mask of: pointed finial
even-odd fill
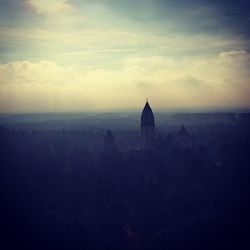
[[[146,98],[146,102],[148,102],[148,98]]]

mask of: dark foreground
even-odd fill
[[[161,134],[151,147],[141,147],[139,130],[128,124],[116,128],[110,120],[115,142],[109,137],[104,140],[108,121],[104,127],[95,125],[82,129],[36,129],[40,123],[33,123],[32,127],[21,127],[11,128],[5,125],[0,128],[1,197],[1,249],[115,249],[119,250],[142,249],[191,249],[195,250],[218,249],[249,249],[249,166],[250,131],[249,122],[240,120],[235,122],[192,124],[186,126],[188,134],[183,137],[177,133],[181,127],[175,123],[161,128]]]

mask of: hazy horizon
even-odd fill
[[[192,107],[188,107],[166,108],[156,108],[154,109],[154,113],[191,113],[189,114],[196,113],[250,113],[250,109],[249,105],[244,107]],[[82,110],[60,111],[41,111],[11,112],[0,112],[0,115],[18,115],[47,114],[107,114],[105,113],[110,114],[115,113],[119,114],[134,113],[141,113],[143,106],[142,107],[130,109],[119,109],[87,110]]]

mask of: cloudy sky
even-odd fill
[[[94,0],[0,0],[0,112],[39,112],[125,110],[140,110],[147,97],[155,109],[192,108],[208,109],[250,107],[250,4],[248,0],[236,1],[222,0]]]

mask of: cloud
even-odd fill
[[[33,26],[41,20],[43,16],[37,14],[35,8],[30,4],[29,0],[0,0],[0,17],[1,27],[22,27]]]
[[[104,0],[100,1],[96,0],[67,0],[70,4],[78,8],[82,8],[87,6],[98,11],[105,9],[108,14],[109,18],[106,22],[116,19],[119,26],[125,26],[132,23],[136,26],[146,29],[149,27],[155,26],[156,30],[160,26],[164,29],[169,29],[173,32],[178,33],[180,32],[185,33],[211,33],[224,34],[226,33],[243,34],[249,37],[249,26],[250,22],[249,17],[249,12],[250,4],[248,0],[235,1],[215,0],[208,1],[206,0],[181,0],[177,1],[157,0]]]
[[[1,112],[34,112],[57,111],[90,111],[99,110],[132,109],[137,108],[146,98],[150,98],[154,108],[197,107],[219,107],[250,106],[249,97],[250,89],[249,75],[248,69],[236,72],[234,68],[236,64],[240,64],[240,68],[244,68],[245,60],[239,61],[238,57],[250,58],[246,51],[227,51],[209,59],[198,58],[190,60],[185,59],[179,60],[156,56],[148,57],[129,57],[124,61],[122,69],[86,69],[61,66],[54,62],[46,61],[35,62],[25,61],[18,61],[0,65],[0,102]],[[229,57],[230,61],[224,60]]]
[[[223,52],[220,54],[220,58],[221,58],[223,62],[227,62],[231,63],[236,62],[240,62],[240,64],[247,64],[247,66],[249,65],[250,61],[250,54],[244,50],[232,50],[234,51]]]
[[[0,44],[0,62],[7,62],[21,60],[37,61],[42,60],[54,61],[60,63],[76,65],[81,64],[87,67],[119,67],[122,60],[128,56],[153,56],[166,55],[172,57],[182,57],[205,54],[209,56],[221,51],[240,50],[247,50],[250,44],[248,38],[223,32],[214,34],[204,29],[197,33],[192,32],[193,24],[204,22],[214,22],[215,18],[213,9],[204,4],[191,4],[187,7],[187,1],[181,1],[184,6],[165,1],[156,0],[136,1],[131,9],[134,1],[108,0],[103,1],[43,0],[19,0],[1,0],[3,5],[10,13],[1,23],[0,32],[1,39]],[[132,12],[134,18],[127,17],[128,12]],[[162,12],[162,17],[158,20],[159,12]],[[5,21],[13,24],[8,26]],[[189,26],[183,29],[181,25]],[[139,16],[145,16],[145,20]],[[21,25],[22,21],[26,25]]]
[[[73,10],[73,7],[65,0],[29,0],[29,3],[36,8],[37,11],[40,12],[45,13],[52,14],[60,12],[65,12]]]

